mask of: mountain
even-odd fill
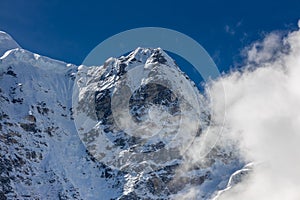
[[[191,81],[179,68],[176,64],[163,50],[139,48],[127,55],[119,58],[110,58],[101,66],[77,66],[59,61],[24,50],[6,33],[0,31],[0,166],[0,199],[134,199],[171,199],[182,198],[190,199],[188,196],[192,190],[196,199],[210,199],[228,188],[230,183],[244,164],[232,149],[224,149],[218,144],[207,154],[203,162],[190,163],[185,151],[209,126],[211,122],[205,99]]]

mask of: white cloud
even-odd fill
[[[225,192],[219,199],[224,200],[240,199],[247,200],[253,199],[266,200],[280,200],[284,199],[289,200],[296,200],[300,199],[300,87],[300,31],[295,31],[283,38],[279,33],[272,33],[267,35],[263,41],[253,43],[253,45],[245,51],[247,59],[243,72],[234,72],[222,78],[213,84],[210,90],[216,103],[213,109],[215,113],[224,113],[218,105],[223,103],[218,98],[218,93],[222,88],[220,84],[224,85],[226,97],[226,126],[228,131],[224,132],[223,136],[231,139],[237,141],[244,159],[251,161],[263,162],[264,164],[257,166],[247,180],[239,184],[235,187]]]
[[[253,43],[250,47],[246,48],[245,47],[244,53],[247,58],[248,63],[262,64],[262,62],[270,61],[270,59],[274,58],[280,51],[282,47],[282,38],[280,34],[276,33],[272,33],[268,35],[267,35],[262,42],[257,42]]]

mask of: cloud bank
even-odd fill
[[[225,103],[226,121],[223,137],[235,141],[239,148],[242,158],[249,162],[253,161],[261,164],[256,165],[252,173],[242,182],[236,186],[222,194],[218,199],[221,200],[230,200],[234,199],[251,200],[255,199],[264,200],[296,200],[300,199],[300,31],[298,30],[283,36],[279,33],[270,33],[261,41],[254,43],[243,52],[246,57],[245,64],[242,71],[236,71],[224,76],[219,80],[214,82],[209,88],[210,93],[213,101],[213,110],[216,115],[224,112],[222,104]],[[224,87],[226,96],[226,102],[220,102],[219,94]],[[300,28],[300,20],[298,24]],[[222,116],[218,119],[221,120]]]

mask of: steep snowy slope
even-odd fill
[[[10,199],[93,199],[100,196],[109,198],[116,197],[118,188],[114,186],[119,182],[113,178],[106,181],[105,177],[112,176],[105,169],[100,163],[93,162],[87,155],[84,147],[79,139],[72,119],[71,98],[76,66],[54,60],[34,54],[22,49],[15,49],[6,52],[0,59],[0,148],[0,171],[1,175],[0,182],[0,199],[5,199],[4,196]]]
[[[0,31],[0,53],[1,57],[7,50],[15,49],[16,48],[20,48],[20,46],[13,40],[11,36],[6,33],[2,31]]]
[[[0,61],[0,199],[159,199],[180,198],[192,189],[197,191],[197,199],[210,199],[219,190],[225,189],[231,175],[243,166],[234,153],[216,146],[207,156],[205,162],[185,168],[184,153],[195,137],[199,137],[210,122],[209,113],[205,106],[205,101],[191,81],[179,69],[171,58],[160,49],[147,49],[139,48],[126,57],[108,59],[103,66],[79,67],[32,53],[20,48],[6,33],[0,32],[0,49],[3,53]]]

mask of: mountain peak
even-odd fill
[[[6,51],[17,48],[21,48],[20,47],[17,43],[10,35],[3,31],[0,31],[0,56],[2,56]]]
[[[138,47],[128,55],[126,56],[122,56],[120,59],[121,61],[138,62],[142,64],[155,63],[165,64],[171,66],[172,66],[176,65],[173,59],[165,52],[160,48],[146,48]]]

